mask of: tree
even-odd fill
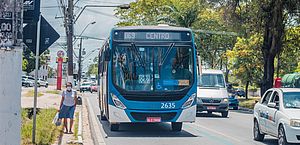
[[[114,14],[122,20],[116,25],[121,26],[125,26],[148,25],[155,25],[163,23],[172,25],[177,26],[187,27],[191,27],[193,23],[197,20],[198,13],[200,9],[200,3],[204,1],[192,0],[158,0],[160,1],[154,0],[141,0],[134,2],[130,3],[131,8],[127,10],[117,9],[116,14]]]
[[[23,63],[26,63],[24,67],[21,68],[25,68],[22,70],[25,71],[27,73],[32,73],[30,72],[34,71],[35,67],[35,56],[28,47],[24,47],[23,56]],[[46,50],[40,57],[39,64],[39,68],[42,64],[43,65],[47,64],[48,56],[50,55],[50,51],[48,50]]]
[[[275,57],[281,52],[283,52],[284,39],[285,33],[288,27],[292,24],[299,24],[299,20],[300,2],[299,0],[254,0],[250,1],[246,0],[220,0],[217,2],[221,3],[221,6],[226,6],[225,10],[225,14],[229,14],[226,20],[230,20],[228,22],[240,22],[240,27],[242,31],[246,35],[257,33],[263,34],[263,42],[261,47],[261,51],[263,56],[264,67],[263,76],[261,84],[261,93],[263,94],[265,91],[273,86],[274,71],[274,67]]]
[[[90,74],[97,75],[98,71],[98,65],[96,64],[92,64],[90,65],[89,65],[87,73],[88,76],[92,75]]]
[[[248,88],[251,82],[252,83],[256,83],[261,81],[260,78],[261,78],[263,62],[262,61],[262,54],[259,50],[262,43],[262,38],[263,37],[258,34],[254,35],[253,34],[250,38],[246,38],[238,37],[237,41],[233,49],[234,50],[228,50],[226,54],[229,59],[229,68],[233,70],[233,75],[237,77],[246,87],[245,86],[246,95],[246,99],[248,99]]]
[[[262,23],[264,28],[263,37],[263,44],[261,50],[263,54],[264,66],[264,73],[262,82],[261,87],[261,96],[267,89],[272,88],[273,84],[274,72],[274,60],[277,54],[281,52],[283,48],[283,38],[284,38],[287,19],[289,19],[296,13],[300,12],[300,2],[297,0],[263,0],[265,1],[260,1],[262,14]]]

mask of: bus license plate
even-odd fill
[[[147,117],[147,122],[161,122],[161,117]]]
[[[207,106],[207,109],[210,110],[216,110],[216,107],[214,106]]]

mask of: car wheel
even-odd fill
[[[45,88],[48,88],[48,85],[45,85]]]
[[[259,125],[257,121],[255,119],[254,124],[253,130],[254,140],[259,141],[263,141],[265,136],[264,134],[261,134],[259,127]]]
[[[171,123],[172,129],[172,131],[174,131],[178,132],[182,130],[182,122],[173,122]]]
[[[279,128],[278,133],[278,145],[289,145],[289,144],[286,139],[285,132],[283,127],[282,124]]]
[[[110,122],[110,130],[113,131],[118,131],[119,129],[119,124],[111,124]]]
[[[223,112],[221,114],[223,118],[224,116],[224,118],[228,117],[228,111]]]

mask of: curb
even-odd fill
[[[239,107],[239,111],[242,111],[250,113],[254,113],[253,109],[251,109],[243,107]]]
[[[78,139],[77,143],[82,144],[83,144],[82,133],[82,105],[80,108],[79,114],[78,129],[77,139]]]
[[[99,145],[106,145],[105,141],[104,140],[103,136],[100,130],[99,129],[100,126],[99,126],[97,122],[97,118],[95,117],[96,116],[91,114],[95,114],[92,108],[91,107],[90,103],[88,99],[84,98],[84,99],[87,103],[85,104],[87,108],[88,112],[89,121],[91,133],[92,138],[94,142],[94,144]]]

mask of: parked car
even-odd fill
[[[239,101],[237,96],[235,94],[229,93],[228,102],[229,100],[229,108],[234,110],[238,110],[239,105]]]
[[[37,82],[37,86],[39,87],[44,86],[46,89],[48,86],[48,82],[40,78],[39,78]]]
[[[263,141],[265,135],[270,135],[278,138],[278,145],[285,145],[291,143],[295,143],[299,144],[300,142],[300,88],[273,88],[266,91],[262,98],[260,102],[256,103],[254,110],[254,129],[253,127],[254,140]]]
[[[34,86],[34,83],[33,82],[26,80],[28,79],[22,78],[22,86],[26,87],[30,87]]]
[[[237,88],[235,92],[236,95],[241,97],[245,97],[246,95],[245,91],[241,88]]]
[[[89,83],[83,83],[80,87],[80,92],[91,91],[91,84]]]
[[[91,84],[90,91],[91,93],[99,91],[98,90],[98,86],[95,84]]]

